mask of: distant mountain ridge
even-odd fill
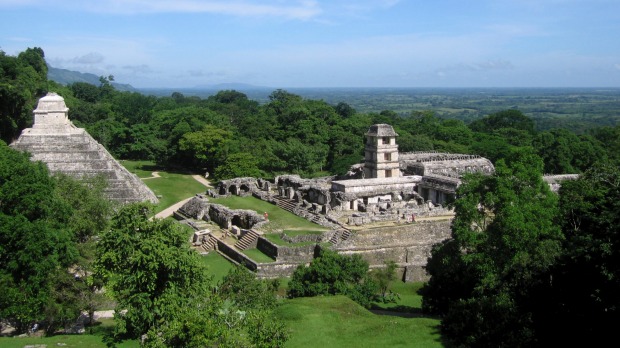
[[[100,86],[99,76],[91,73],[84,73],[76,71],[65,69],[55,68],[48,65],[48,79],[56,82],[60,84],[66,85],[71,84],[77,82],[82,82],[92,84],[96,86]],[[124,84],[113,82],[111,83],[117,90],[121,91],[125,91],[138,92],[138,90],[129,84]]]

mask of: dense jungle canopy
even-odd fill
[[[274,90],[266,103],[260,104],[239,91],[225,90],[206,98],[187,97],[177,91],[166,97],[147,96],[136,92],[123,92],[115,90],[111,83],[113,76],[101,77],[99,86],[78,82],[65,86],[46,80],[47,67],[41,48],[32,48],[13,58],[0,51],[0,130],[0,138],[9,143],[17,137],[22,129],[30,125],[36,101],[48,91],[56,92],[65,98],[70,118],[77,126],[85,128],[116,157],[122,159],[149,159],[165,165],[201,172],[208,171],[219,179],[246,175],[272,177],[281,173],[296,173],[307,176],[314,176],[345,173],[351,164],[359,163],[363,158],[364,134],[371,124],[390,123],[399,135],[398,142],[400,151],[440,151],[482,155],[494,161],[506,156],[510,149],[517,147],[532,147],[544,162],[544,172],[550,174],[581,173],[596,160],[618,160],[620,151],[620,126],[602,126],[579,135],[565,129],[536,130],[536,122],[516,109],[500,111],[472,121],[468,124],[456,119],[439,118],[433,110],[413,111],[404,116],[388,109],[377,113],[359,113],[344,101],[334,105],[320,100],[306,99],[283,90]]]

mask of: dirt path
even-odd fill
[[[158,213],[154,216],[156,218],[163,219],[173,215],[174,211],[178,210],[178,209],[191,199],[194,197],[190,197],[183,200],[172,205]]]
[[[192,176],[195,180],[199,182],[205,186],[209,188],[213,188],[212,187],[210,183],[207,179],[202,176],[198,175],[192,175]]]
[[[162,177],[158,174],[160,173],[156,171],[154,172],[152,172],[151,177],[144,178],[140,178],[143,180],[152,179]]]

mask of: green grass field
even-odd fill
[[[421,313],[422,301],[422,296],[418,294],[419,289],[425,284],[421,282],[407,283],[400,281],[395,281],[390,284],[389,289],[399,295],[399,299],[394,303],[375,303],[373,308],[410,313]]]
[[[291,336],[285,347],[293,348],[298,347],[443,347],[439,331],[439,320],[428,318],[405,318],[394,316],[385,316],[373,314],[345,296],[330,296],[290,299],[286,300],[276,310],[275,315],[284,320],[290,330]]]
[[[23,338],[15,337],[0,337],[0,347],[5,348],[22,348],[28,345],[47,345],[47,347],[90,348],[104,348],[108,346],[103,342],[103,335],[107,332],[111,332],[114,324],[112,319],[101,319],[94,326],[86,328],[88,334],[64,334],[47,337],[27,337]],[[118,348],[136,348],[141,346],[137,340],[125,341],[117,345]]]
[[[200,257],[206,267],[209,273],[213,278],[214,283],[220,282],[227,273],[236,266],[217,252],[213,251],[208,254]]]
[[[265,263],[274,262],[275,260],[270,257],[262,252],[256,248],[250,248],[252,249],[247,249],[242,252],[253,260],[259,263]]]
[[[307,230],[285,230],[284,233],[285,234],[290,237],[293,237],[301,235],[319,235],[323,233],[325,231]]]
[[[205,192],[207,188],[203,185],[192,178],[191,174],[185,174],[168,172],[158,167],[152,161],[134,161],[124,160],[120,163],[131,172],[142,178],[145,184],[158,196],[160,201],[155,210],[155,214],[174,204],[186,198],[192,197],[197,193]],[[152,178],[152,171],[159,172],[160,177],[156,178]]]

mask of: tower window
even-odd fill
[[[383,137],[382,140],[382,144],[386,145],[390,144],[390,138],[388,137]]]
[[[391,161],[391,153],[384,153],[384,160],[387,161]]]

